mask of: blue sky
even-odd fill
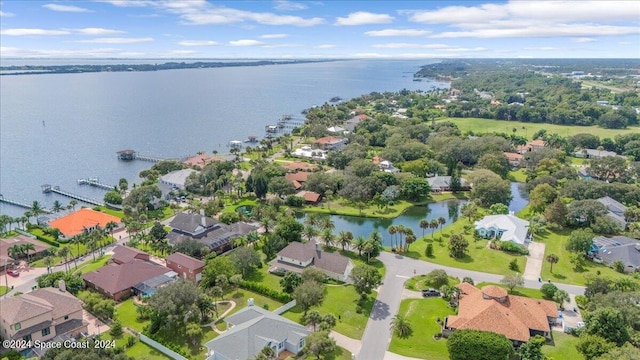
[[[505,2],[465,1],[219,1],[193,0],[116,0],[70,1],[2,0],[0,4],[0,57],[134,58],[453,58],[541,57],[550,58],[640,58],[640,1],[511,1]]]

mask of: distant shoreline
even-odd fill
[[[17,65],[0,67],[0,76],[24,75],[60,74],[79,73],[112,72],[159,71],[164,70],[193,69],[231,67],[239,67],[260,66],[317,63],[339,61],[334,59],[328,59],[326,60],[258,60],[260,61],[208,62],[198,61],[191,63],[183,62],[167,62],[160,64],[117,64],[85,65]]]

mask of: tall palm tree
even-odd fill
[[[366,241],[364,237],[363,236],[359,236],[355,239],[354,244],[354,248],[358,250],[358,255],[361,256],[363,251],[366,244]]]
[[[75,268],[77,269],[77,260],[79,256],[80,258],[80,244],[81,244],[85,243],[84,232],[73,237],[70,242],[77,245],[77,252],[75,256],[74,257],[70,250],[70,254],[73,256]]]
[[[30,209],[33,215],[36,219],[36,223],[39,215],[41,215],[45,213],[44,209],[38,201],[33,201]]]
[[[315,213],[312,213],[307,215],[304,221],[304,224],[307,225],[314,227],[318,227],[320,220],[319,215]]]
[[[33,212],[32,214],[31,210],[28,210],[24,212],[24,218],[26,218],[26,220],[25,224],[30,224],[30,217],[33,216]]]
[[[409,229],[410,231],[407,233],[405,241],[406,245],[406,251],[408,251],[410,245],[417,240],[417,239],[413,231]]]
[[[17,244],[10,247],[9,246],[8,252],[8,256],[16,260],[23,254],[23,249],[21,245],[17,245]]]
[[[332,248],[333,242],[334,244],[335,237],[333,233],[330,229],[326,229],[322,231],[321,237],[327,248]]]
[[[443,225],[446,223],[446,219],[444,217],[440,216],[437,220],[438,223],[440,227],[440,231],[442,232]]]
[[[432,229],[432,238],[434,237],[435,229],[437,229],[439,225],[437,219],[432,219],[429,223],[429,228]]]
[[[407,318],[403,314],[398,314],[392,318],[391,323],[391,330],[399,336],[399,337],[404,338],[409,337],[412,332],[411,324]]]
[[[47,272],[48,274],[51,273],[51,266],[53,263],[53,256],[49,255],[48,255],[44,258],[44,262],[46,266],[47,264]]]
[[[392,244],[392,249],[395,249],[395,242],[396,226],[392,225],[390,225],[387,229],[390,235]]]
[[[397,225],[396,228],[396,232],[399,236],[398,248],[402,249],[403,247],[404,249],[403,239],[403,235],[406,234],[406,227],[402,225]]]
[[[78,203],[79,202],[75,200],[71,200],[69,204],[71,205],[73,211],[74,210],[75,212],[75,207]]]
[[[109,234],[112,238],[113,236],[113,232],[117,227],[118,226],[116,222],[112,221],[111,221],[106,224],[105,225],[105,229]]]
[[[68,272],[68,265],[69,247],[64,246],[66,247],[62,247],[58,250],[57,255],[58,256],[62,257],[64,260],[65,267],[65,271]]]
[[[30,257],[29,253],[30,251],[34,251],[35,253],[35,247],[33,244],[29,243],[26,243],[22,245],[22,248],[25,253],[26,253],[27,257],[27,263],[30,263]]]
[[[331,219],[330,216],[323,216],[321,220],[320,225],[323,230],[328,230],[333,231],[335,227],[335,225]]]
[[[350,246],[353,239],[353,234],[349,231],[340,231],[339,235],[338,236],[339,242],[342,247],[343,252],[344,251],[346,247]]]
[[[419,226],[422,230],[422,237],[426,236],[425,235],[425,229],[429,228],[430,224],[429,223],[426,219],[421,219],[419,223]]]
[[[24,213],[26,214],[18,219],[20,219],[21,228],[24,230],[26,225],[29,221],[29,217],[25,216],[28,214],[30,215],[30,213],[28,211]]]
[[[63,206],[61,202],[57,200],[55,200],[52,206],[52,211],[56,213],[60,212],[63,208]]]
[[[549,254],[546,258],[547,262],[549,262],[551,266],[550,271],[552,273],[553,273],[552,268],[553,268],[553,264],[558,263],[559,259],[558,255],[554,254]]]

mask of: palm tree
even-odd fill
[[[79,203],[75,200],[71,200],[69,204],[70,204],[73,210],[75,211],[75,206]]]
[[[60,212],[63,208],[63,206],[61,202],[57,200],[55,200],[52,206],[52,211],[56,213]]]
[[[462,205],[461,210],[462,215],[468,218],[470,223],[475,216],[476,216],[477,212],[477,207],[474,202],[469,202]]]
[[[391,330],[397,334],[400,338],[405,338],[411,335],[412,331],[411,324],[407,318],[403,314],[398,314],[392,318],[391,325]]]
[[[24,212],[24,217],[22,218],[26,218],[25,224],[30,223],[30,217],[34,215],[33,214],[30,210],[28,210]]]
[[[333,233],[330,229],[326,229],[322,232],[321,236],[324,243],[327,248],[331,248],[334,242],[335,237]]]
[[[325,216],[321,218],[320,227],[324,230],[328,230],[332,231],[335,227],[335,225],[331,219],[330,216]]]
[[[29,251],[34,251],[35,253],[35,247],[33,244],[29,243],[26,243],[22,245],[22,248],[25,253],[26,251],[27,259],[27,263],[31,262],[30,261]]]
[[[396,228],[396,233],[399,235],[398,248],[401,249],[404,247],[403,244],[403,235],[406,234],[406,228],[402,225],[397,225]]]
[[[37,222],[37,220],[38,216],[44,214],[45,212],[41,205],[38,201],[33,201],[31,207],[31,212],[36,219],[36,224]]]
[[[319,215],[315,213],[313,213],[307,215],[304,221],[304,224],[307,225],[314,227],[318,227],[320,220]]]
[[[429,228],[432,229],[432,239],[433,239],[435,231],[435,229],[437,229],[439,225],[437,219],[432,219],[429,223]]]
[[[394,239],[396,232],[396,226],[392,225],[391,224],[388,228],[388,231],[390,235],[392,244],[392,249],[395,249],[395,243]]]
[[[47,264],[47,273],[49,274],[51,271],[51,266],[53,262],[53,256],[49,255],[48,255],[44,258],[44,262],[46,266]]]
[[[77,260],[79,256],[80,258],[80,244],[84,243],[85,241],[84,237],[84,233],[76,235],[72,238],[71,239],[70,243],[75,243],[77,246],[77,252],[76,256],[73,257],[74,261],[75,268],[77,269]],[[73,256],[73,255],[70,250],[71,255]]]
[[[309,241],[311,241],[314,236],[317,235],[317,231],[315,227],[311,226],[312,225],[305,224],[303,228],[302,233],[307,239]]]
[[[11,246],[8,250],[8,256],[16,260],[23,254],[23,249],[21,245],[16,245],[18,244]]]
[[[343,252],[344,251],[346,247],[350,246],[353,239],[353,234],[349,231],[340,231],[339,235],[338,236],[339,242],[342,247]]]
[[[65,246],[60,248],[57,253],[57,256],[64,258],[65,270],[67,273],[68,271],[68,264],[69,248]]]
[[[549,254],[546,258],[547,262],[549,262],[551,266],[550,272],[553,273],[552,268],[553,268],[553,264],[558,263],[559,259],[558,255],[554,254]]]
[[[421,228],[423,233],[422,237],[424,237],[425,229],[429,228],[430,224],[429,223],[426,219],[421,219],[419,223],[419,227]]]
[[[118,226],[116,222],[112,221],[111,221],[106,224],[105,225],[105,229],[109,234],[112,238],[113,236],[113,232],[117,227]]]
[[[314,331],[316,330],[316,325],[320,323],[322,321],[322,317],[318,311],[314,310],[313,310],[309,312],[304,316],[304,321],[306,325],[313,325]]]
[[[405,241],[406,245],[406,251],[408,251],[410,245],[417,240],[417,239],[413,231],[411,230],[407,233]]]
[[[362,236],[358,236],[355,240],[354,244],[354,248],[358,250],[358,255],[361,256],[363,251],[366,244],[366,241],[364,237]]]
[[[437,221],[440,227],[440,231],[442,232],[443,225],[446,223],[446,219],[442,216],[438,218]]]

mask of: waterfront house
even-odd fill
[[[531,337],[538,335],[543,336],[547,339],[551,340],[551,325],[555,324],[558,318],[558,309],[555,302],[546,300],[533,299],[521,296],[509,295],[506,290],[500,287],[491,285],[479,289],[468,283],[463,282],[455,286],[461,290],[457,315],[450,315],[445,319],[444,330],[454,331],[460,329],[465,329],[494,332],[506,336],[516,347],[529,341]]]
[[[247,307],[232,315],[225,318],[227,331],[206,343],[208,349],[207,360],[253,359],[266,347],[272,348],[277,358],[294,357],[303,350],[306,338],[311,332],[303,326],[281,316],[253,305],[253,298],[249,298]]]
[[[315,148],[327,151],[334,150],[338,150],[344,147],[347,142],[347,138],[341,138],[333,136],[328,136],[326,137],[319,138],[313,141],[313,145]]]
[[[430,186],[432,192],[436,192],[452,191],[451,184],[451,176],[435,176],[426,179]],[[467,191],[471,189],[470,184],[464,179],[460,177],[460,191]]]
[[[292,271],[300,274],[304,269],[312,266],[323,271],[329,278],[345,282],[350,282],[349,276],[354,266],[353,262],[349,258],[337,253],[324,252],[319,245],[314,241],[310,241],[306,243],[293,242],[277,253],[276,258],[268,263],[272,268],[287,271]]]
[[[510,241],[516,244],[523,245],[530,241],[529,230],[529,222],[525,220],[521,219],[511,213],[507,215],[490,215],[486,216],[481,220],[474,223],[476,233],[483,238],[492,239],[497,239],[501,241]]]
[[[333,126],[328,128],[327,127],[327,132],[334,134],[342,134],[344,133],[346,129],[342,127],[338,126]]]
[[[0,239],[0,269],[4,269],[7,266],[11,265],[16,260],[21,257],[26,257],[26,253],[22,255],[18,254],[13,255],[13,257],[9,256],[11,248],[16,245],[20,246],[30,244],[34,246],[34,250],[29,250],[29,255],[33,260],[43,256],[50,247],[50,246],[44,243],[25,235],[19,235],[4,239]]]
[[[593,239],[593,245],[590,253],[594,258],[595,261],[601,262],[609,266],[614,266],[614,262],[621,261],[624,265],[624,271],[628,273],[636,272],[640,271],[640,241],[626,236],[618,236],[608,237],[600,236]]]
[[[240,222],[229,225],[220,222],[204,215],[203,210],[200,214],[178,213],[170,223],[172,230],[167,236],[168,244],[175,245],[187,239],[195,240],[205,246],[219,254],[232,249],[234,239],[257,230],[257,227],[243,222]]]
[[[190,256],[177,252],[170,255],[166,259],[166,266],[176,272],[179,275],[177,276],[197,282],[201,280],[202,276],[202,272],[206,263]]]
[[[86,333],[88,324],[83,319],[82,302],[74,296],[66,291],[64,282],[60,282],[60,289],[51,287],[37,289],[28,293],[4,298],[0,300],[0,330],[1,338],[6,340],[47,341],[61,335],[78,336],[82,333]],[[26,349],[22,347],[14,350]]]
[[[84,208],[65,216],[49,222],[49,227],[58,229],[66,239],[82,233],[86,231],[90,231],[98,227],[103,228],[110,222],[114,222],[120,226],[121,222],[120,218],[88,208]]]
[[[302,196],[307,204],[312,204],[316,205],[317,204],[321,201],[322,197],[322,195],[318,193],[311,191],[304,191],[304,192],[303,196]]]
[[[193,173],[199,173],[199,171],[192,169],[183,169],[179,170],[173,171],[164,175],[159,178],[159,183],[166,185],[172,188],[177,189],[184,190],[186,181],[189,175]]]
[[[326,159],[326,151],[321,149],[313,149],[309,146],[304,146],[302,147],[294,150],[293,155],[297,156],[304,157],[316,160],[322,160]]]
[[[624,214],[627,208],[623,204],[608,196],[604,196],[596,200],[606,206],[608,211],[606,215],[616,222],[621,230],[625,230],[627,226],[627,222]]]
[[[285,174],[285,178],[295,186],[293,187],[297,190],[301,188],[303,184],[307,181],[308,176],[310,173],[304,171],[300,171],[300,172],[293,173],[289,173]]]

